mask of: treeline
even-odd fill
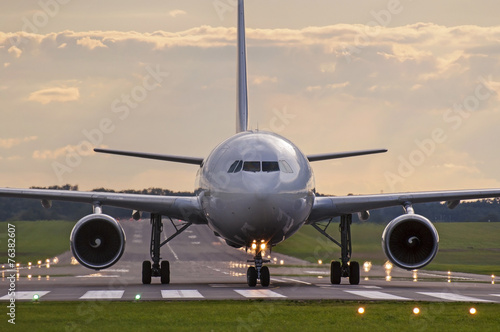
[[[416,214],[420,214],[427,218],[432,222],[500,222],[500,199],[484,199],[472,202],[461,202],[456,208],[452,209],[447,208],[446,204],[437,202],[433,203],[428,203],[414,204],[413,206]],[[382,223],[388,223],[388,222],[404,213],[401,206],[393,207],[370,211],[371,216],[369,222]],[[358,222],[357,215],[354,215],[352,220]]]
[[[0,221],[7,221],[24,220],[28,221],[41,220],[72,220],[76,221],[92,212],[91,204],[69,202],[53,201],[51,209],[42,208],[40,200],[33,199],[13,198],[0,197]],[[450,210],[443,203],[436,203],[414,204],[415,213],[425,216],[432,222],[500,222],[500,198],[486,199],[473,202],[463,202],[454,209]],[[140,190],[130,190],[116,191],[104,188],[95,188],[93,192],[111,192],[135,194],[174,196],[194,196],[193,192],[174,192],[170,190],[159,188],[151,188]],[[393,207],[370,211],[371,217],[369,222],[382,223],[387,223],[403,213],[402,207]],[[117,218],[130,218],[132,210],[103,206],[103,212]],[[77,191],[79,186],[67,184],[63,186],[37,187],[31,187],[35,189],[70,190]],[[356,213],[353,217],[353,222],[359,222]],[[147,218],[149,214],[145,213],[143,217]]]
[[[52,201],[52,207],[48,209],[42,207],[40,200],[34,199],[12,198],[0,197],[0,221],[10,221],[23,220],[27,221],[44,220],[72,220],[76,221],[92,212],[92,207],[90,204],[70,202]],[[174,192],[166,189],[156,188],[151,188],[140,190],[132,190],[116,191],[104,188],[98,188],[91,191],[96,192],[110,192],[151,195],[186,196],[193,196],[192,192]],[[130,218],[132,211],[128,209],[117,208],[104,206],[103,212],[117,218]],[[32,189],[69,190],[78,191],[78,185],[67,185],[61,186],[39,187],[32,187]],[[147,218],[147,213],[142,215]]]

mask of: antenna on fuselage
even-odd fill
[[[238,0],[238,11],[237,42],[237,104],[236,127],[236,133],[243,132],[248,130],[248,110],[247,87],[246,57],[245,27],[244,14],[244,0]]]

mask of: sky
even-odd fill
[[[498,1],[443,0],[438,2],[425,0],[346,1],[248,0],[246,4],[247,47],[250,125],[252,129],[271,130],[291,140],[306,154],[381,148],[390,150],[384,154],[312,163],[318,192],[336,195],[455,189],[500,188],[500,152],[495,148],[500,140],[500,30]],[[235,133],[236,83],[236,0],[143,1],[40,0],[36,1],[3,1],[0,5],[0,186],[21,188],[68,184],[77,185],[83,190],[105,187],[117,190],[160,187],[178,191],[193,191],[197,166],[97,154],[91,151],[96,147],[200,157],[206,157],[215,146]]]

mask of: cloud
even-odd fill
[[[62,156],[74,155],[75,154],[79,155],[80,157],[93,155],[95,154],[91,148],[90,150],[87,146],[79,145],[69,145],[59,148],[51,150],[48,149],[44,150],[37,150],[33,152],[32,157],[34,159],[41,160],[56,159]]]
[[[256,85],[260,85],[266,83],[275,83],[278,81],[277,77],[263,76],[257,76],[253,78],[252,82]]]
[[[169,15],[170,16],[175,18],[176,17],[181,15],[185,15],[187,14],[184,10],[180,10],[176,9],[177,10],[173,10],[168,13]]]
[[[33,141],[37,140],[39,138],[36,136],[30,136],[28,137],[20,138],[16,138],[0,139],[0,148],[10,149],[14,146]]]
[[[107,48],[107,46],[106,45],[102,43],[102,41],[88,37],[83,37],[85,38],[79,39],[76,42],[77,45],[80,45],[87,48],[91,50],[93,50],[96,48]],[[60,47],[64,48],[63,43]]]
[[[8,50],[8,53],[15,56],[17,58],[19,58],[22,54],[22,50],[15,46],[11,46]]]
[[[65,88],[61,87],[55,87],[53,88],[47,88],[36,91],[31,93],[28,100],[38,102],[44,105],[53,102],[62,102],[75,101],[79,100],[80,96],[79,89],[75,87],[69,87]]]

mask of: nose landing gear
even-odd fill
[[[270,283],[270,274],[268,266],[263,266],[263,263],[269,263],[271,260],[264,260],[262,257],[261,251],[258,251],[256,255],[253,260],[248,260],[247,262],[256,264],[254,266],[250,266],[247,270],[247,283],[249,287],[255,287],[258,279],[263,287],[268,287]]]

